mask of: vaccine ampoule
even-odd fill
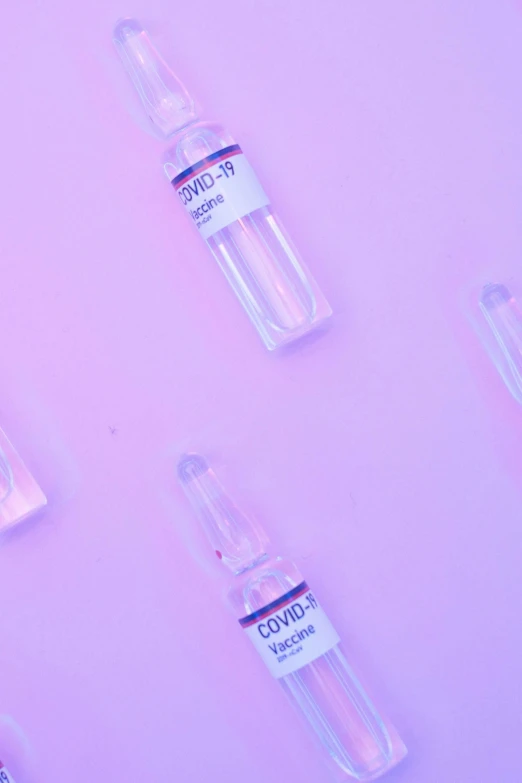
[[[272,349],[303,336],[331,315],[331,308],[296,250],[240,146],[225,128],[214,122],[199,121],[192,98],[153,45],[140,23],[132,19],[124,19],[115,26],[113,40],[157,133],[170,142],[163,168],[187,214],[209,247],[235,293],[268,349]]]
[[[253,644],[272,675],[279,681],[290,700],[305,718],[342,779],[374,780],[387,772],[406,755],[406,748],[392,724],[381,716],[363,689],[341,650],[339,636],[317,598],[294,562],[288,558],[270,556],[267,551],[268,540],[261,530],[236,507],[202,456],[190,454],[182,458],[178,466],[178,475],[186,495],[200,520],[209,542],[221,561],[233,574],[228,596],[240,627]]]

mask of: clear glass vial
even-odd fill
[[[205,240],[250,319],[257,329],[266,347],[272,349],[303,336],[331,315],[330,306],[299,255],[241,149],[232,136],[219,123],[199,121],[192,98],[152,44],[146,32],[136,20],[124,19],[114,29],[114,43],[156,130],[171,143],[165,155],[165,172],[197,229]]]
[[[305,718],[342,778],[364,781],[374,780],[387,772],[405,756],[407,750],[393,726],[382,717],[364,691],[342,652],[338,635],[294,562],[284,557],[271,557],[267,551],[267,538],[233,503],[204,459],[198,455],[187,455],[179,462],[178,473],[181,484],[200,520],[211,545],[219,558],[233,575],[228,595],[234,613],[271,672],[279,681],[290,700]]]

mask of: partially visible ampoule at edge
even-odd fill
[[[522,403],[522,309],[519,302],[504,283],[489,283],[482,289],[479,299],[479,306],[495,339],[496,352],[489,347],[488,351],[507,387],[517,402]]]
[[[23,521],[28,517],[43,509],[47,503],[46,497],[4,432],[0,428],[0,533]]]
[[[163,59],[140,24],[134,19],[124,19],[115,26],[113,40],[157,133],[172,142],[165,156],[164,170],[198,231],[205,240],[267,348],[272,349],[305,335],[331,315],[330,306],[302,260],[274,211],[266,194],[240,147],[230,133],[217,123],[199,120],[191,96]]]
[[[387,772],[406,755],[406,748],[393,726],[381,716],[363,689],[341,650],[339,637],[318,600],[294,562],[287,558],[269,556],[267,549],[268,540],[262,531],[236,507],[202,456],[190,454],[181,459],[178,466],[179,480],[201,523],[211,545],[222,562],[233,574],[228,596],[241,628],[257,650],[272,675],[278,679],[287,695],[306,720],[330,758],[338,777],[363,781],[374,780]]]
[[[1,760],[0,761],[0,783],[15,783],[13,776],[9,772]]]

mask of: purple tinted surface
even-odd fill
[[[236,0],[175,4],[162,0],[102,0],[81,5],[60,0],[7,3],[2,15],[2,308],[1,424],[50,499],[47,517],[2,541],[2,620],[0,671],[1,754],[19,783],[90,783],[95,780],[314,782],[326,779],[320,756],[220,601],[221,582],[190,533],[191,513],[175,486],[174,457],[188,448],[205,453],[230,491],[272,531],[279,551],[304,555],[300,565],[345,640],[350,660],[409,745],[410,757],[389,779],[403,783],[516,783],[522,779],[520,613],[522,417],[467,321],[468,286],[520,275],[522,178],[522,8],[519,1],[431,0],[411,2]],[[272,357],[265,350],[170,190],[159,165],[163,147],[139,128],[108,32],[123,13],[143,18],[166,53],[176,52],[180,75],[212,116],[233,129],[336,312],[330,333],[296,353]]]

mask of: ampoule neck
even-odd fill
[[[182,125],[171,130],[165,137],[166,142],[169,143],[176,140],[178,137],[182,136],[194,126],[202,120],[199,116],[194,115],[193,117],[187,118],[187,121]]]
[[[268,561],[270,557],[269,553],[265,552],[258,555],[252,560],[246,563],[240,565],[236,564],[233,566],[229,566],[233,572],[235,577],[241,576],[250,571],[253,571],[254,569]]]

